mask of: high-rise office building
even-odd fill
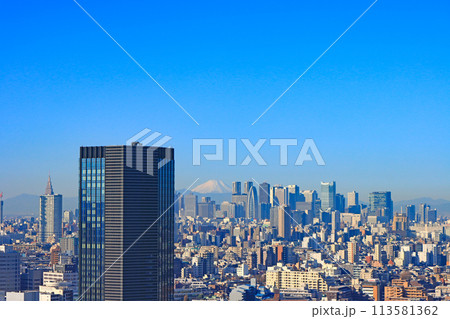
[[[259,217],[258,215],[258,220],[270,219],[270,203],[260,203],[259,206],[258,211]]]
[[[196,217],[198,214],[198,199],[197,195],[191,194],[186,194],[188,195],[184,195],[184,212],[185,216]]]
[[[315,203],[317,201],[318,197],[317,192],[314,190],[304,190],[306,191],[302,191],[302,195],[303,194],[305,198],[305,202],[310,202]]]
[[[246,216],[246,212],[248,204],[248,195],[246,194],[241,194],[236,194],[232,195],[232,203],[235,203],[237,208],[237,215],[234,217],[239,218],[245,218]]]
[[[386,191],[382,192],[373,192],[369,194],[369,211],[370,213],[375,214],[384,213],[386,218],[390,221],[393,217],[393,202],[391,198],[391,192],[389,191]]]
[[[331,214],[331,234],[335,236],[337,232],[341,229],[341,224],[340,213],[338,210],[334,210]]]
[[[69,210],[65,210],[67,211],[64,211],[63,216],[63,222],[66,223],[72,223],[74,218],[73,212]]]
[[[426,214],[425,217],[425,223],[435,223],[437,220],[437,210],[435,209],[428,209]]]
[[[276,207],[270,207],[270,226],[276,228],[278,228],[278,214],[279,216],[278,206],[274,206]]]
[[[380,262],[382,260],[381,257],[382,248],[381,250],[381,244],[377,243],[376,245],[375,243],[374,250],[374,255],[373,259]]]
[[[335,203],[336,195],[336,184],[333,180],[333,182],[321,182],[321,206],[322,210],[326,210],[331,209],[331,210],[336,209]]]
[[[3,193],[4,192],[0,193],[0,224],[4,223],[3,222]]]
[[[277,206],[288,205],[288,200],[287,191],[283,186],[279,185],[275,185],[275,186],[271,188],[270,197],[270,201],[272,206]]]
[[[408,219],[409,223],[410,222],[416,221],[416,214],[415,205],[407,205],[406,208],[406,215]]]
[[[350,263],[354,263],[358,261],[358,246],[357,242],[353,241],[350,241],[348,244],[348,262]]]
[[[227,217],[232,218],[236,218],[236,206],[238,206],[234,203],[232,203],[225,201],[221,203],[220,208],[222,214]]]
[[[232,183],[232,195],[240,195],[241,193],[241,182],[236,181]]]
[[[295,210],[296,208],[296,202],[299,201],[299,187],[296,185],[289,185],[286,187],[287,197],[287,202],[290,207],[291,210]]]
[[[351,206],[355,206],[359,205],[359,195],[356,191],[352,191],[347,194],[348,204],[349,208]]]
[[[423,203],[419,205],[419,209],[418,213],[416,217],[416,219],[418,223],[427,223],[426,219],[427,217],[428,211],[430,208],[430,206],[424,203]]]
[[[392,230],[394,231],[401,232],[406,232],[408,228],[408,220],[406,214],[396,214],[393,218],[392,226]]]
[[[183,217],[184,215],[184,195],[178,192],[176,192],[175,195],[175,201],[174,208],[175,214],[179,216],[179,217]]]
[[[49,175],[46,189],[44,195],[40,196],[40,203],[39,226],[39,239],[42,244],[48,241],[54,241],[58,242],[62,235],[62,195],[54,194],[54,193],[50,177]]]
[[[259,218],[258,207],[259,209],[258,201],[258,197],[256,187],[252,186],[251,187],[248,191],[248,195],[246,213],[246,218],[249,219],[257,219]]]
[[[305,190],[301,192],[304,198],[305,205],[310,204],[308,208],[302,208],[298,206],[298,202],[296,205],[296,209],[305,210],[310,210],[315,214],[319,211],[320,205],[320,201],[319,203],[317,192],[314,190]]]
[[[346,212],[345,211],[345,199],[344,195],[340,194],[336,194],[335,201],[335,209],[342,213]]]
[[[244,182],[243,194],[247,194],[251,191],[250,190],[253,186],[253,182],[251,181],[246,181],[248,182]]]
[[[212,218],[214,217],[215,207],[215,202],[210,200],[212,199],[209,197],[202,197],[202,201],[201,202],[197,204],[198,208],[198,215],[199,217],[208,218]]]
[[[291,235],[291,224],[292,218],[290,215],[290,211],[289,206],[285,205],[280,205],[278,208],[278,215],[277,226],[278,236],[287,240],[289,240]]]
[[[174,152],[172,148],[148,147],[133,142],[133,145],[121,146],[80,147],[79,221],[79,291],[81,300],[171,300],[173,296],[173,285],[174,213],[173,209],[174,193]]]
[[[13,250],[11,246],[4,245],[0,245],[0,291],[20,291],[20,257],[19,253]]]
[[[259,202],[260,204],[265,203],[270,203],[270,184],[264,182],[259,185]]]

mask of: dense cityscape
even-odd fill
[[[303,190],[300,185],[272,185],[254,180],[233,182],[230,190],[225,183],[212,180],[196,188],[175,192],[174,149],[148,147],[135,143],[127,146],[81,147],[79,162],[79,206],[63,212],[63,196],[54,191],[50,175],[37,207],[39,218],[8,218],[1,199],[0,242],[0,300],[46,301],[99,300],[258,300],[265,301],[288,300],[335,301],[362,300],[381,301],[450,300],[450,222],[427,203],[406,206],[395,212],[391,191],[375,191],[368,194],[369,203],[362,203],[356,190],[345,195],[339,193],[336,182],[321,182],[317,190]],[[214,196],[228,199],[219,201]]]
[[[449,1],[407,1],[357,0],[341,1],[71,1],[4,1],[0,15],[2,46],[0,64],[0,314],[6,318],[46,319],[57,314],[69,319],[99,315],[112,319],[140,315],[183,319],[298,316],[304,319],[399,317],[449,317],[450,302],[450,120]]]

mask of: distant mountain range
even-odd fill
[[[39,195],[26,194],[22,194],[4,200],[4,214],[5,218],[22,216],[27,217],[37,217],[39,213]],[[210,197],[219,204],[224,201],[231,201],[231,188],[221,180],[210,180],[202,184],[187,192],[195,194],[199,196],[199,202],[201,197]],[[420,203],[425,203],[438,210],[438,214],[450,217],[450,201],[443,199],[434,199],[426,197],[409,200],[394,202],[394,210],[400,213],[400,210],[408,205],[416,205],[416,212]],[[78,206],[78,197],[63,197],[63,210],[75,210]],[[186,190],[182,189],[177,192],[182,193]]]
[[[22,194],[17,196],[5,199],[4,202],[4,218],[13,217],[38,217],[39,212],[39,208],[40,202],[39,195],[26,194]],[[78,197],[63,197],[63,209],[66,210],[72,210],[72,211],[78,207]]]

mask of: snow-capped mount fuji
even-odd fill
[[[231,187],[224,183],[223,181],[219,180],[210,180],[192,189],[192,192],[203,194],[219,193],[220,194],[231,193]]]

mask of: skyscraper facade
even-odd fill
[[[196,217],[198,214],[198,199],[197,195],[192,194],[188,194],[184,196],[184,214],[185,216]]]
[[[391,198],[391,192],[389,191],[385,191],[383,192],[373,192],[369,194],[369,212],[373,214],[378,214],[376,213],[384,212],[388,220],[392,220],[393,216],[393,202]]]
[[[79,291],[81,300],[171,300],[173,296],[173,264],[174,214],[173,210],[174,192],[174,153],[172,148],[146,147],[135,144],[128,146],[114,146],[80,147],[79,219]]]
[[[435,209],[428,209],[426,214],[425,217],[425,223],[435,223],[437,220],[437,210]]]
[[[50,177],[49,175],[46,189],[44,195],[40,196],[40,203],[39,226],[39,240],[42,244],[48,241],[59,241],[62,235],[62,195],[54,194]]]
[[[244,182],[244,186],[243,193],[245,194],[249,194],[250,190],[253,186],[253,182],[251,181],[246,181],[248,182]]]
[[[259,215],[258,210],[259,207],[258,202],[258,197],[256,189],[256,187],[252,186],[251,187],[248,192],[247,206],[246,213],[246,218],[249,219],[259,219]]]
[[[232,183],[232,195],[240,195],[241,193],[241,182],[236,181]]]
[[[20,254],[14,250],[12,246],[0,245],[0,291],[19,291],[21,287],[20,286]]]
[[[286,188],[286,189],[288,200],[287,202],[291,209],[291,210],[295,210],[296,208],[296,202],[299,201],[299,187],[296,185],[288,185]]]
[[[197,204],[198,208],[198,215],[199,217],[208,218],[213,218],[214,216],[214,212],[215,202],[210,200],[212,199],[209,197],[202,197],[202,201],[201,202]]]
[[[270,203],[270,184],[264,182],[259,185],[259,203]]]
[[[346,212],[345,211],[345,199],[344,195],[340,194],[336,194],[335,201],[335,209],[342,213]]]
[[[272,206],[279,206],[286,205],[288,204],[288,200],[287,191],[283,186],[279,185],[275,185],[275,186],[271,188],[270,197],[270,201]]]
[[[336,231],[337,233],[340,229],[341,224],[340,213],[338,210],[334,210],[336,211],[332,211],[331,218],[331,231],[332,235],[336,235]]]
[[[321,182],[321,206],[322,210],[332,209],[330,210],[332,210],[336,208],[335,204],[336,194],[336,184],[333,180],[333,182]]]
[[[0,224],[4,223],[3,222],[3,193],[1,193],[0,196]]]
[[[348,244],[348,262],[353,263],[357,262],[358,260],[358,246],[357,242],[353,241],[350,241]]]
[[[423,203],[419,205],[419,210],[417,216],[416,216],[418,224],[419,223],[427,223],[426,219],[427,219],[428,210],[430,209],[430,206],[425,203]]]
[[[285,205],[280,205],[278,208],[278,215],[277,226],[278,236],[287,240],[289,240],[290,239],[292,218],[290,215],[290,210],[289,206]]]
[[[317,193],[315,190],[304,190],[306,191],[302,191],[302,195],[303,194],[305,198],[305,202],[310,202],[314,203],[316,202],[318,198]]]
[[[410,222],[416,221],[416,214],[415,205],[407,205],[406,208],[406,215],[408,219],[409,223]]]
[[[352,191],[347,194],[348,204],[349,208],[351,206],[355,206],[359,205],[359,195],[356,191]]]

